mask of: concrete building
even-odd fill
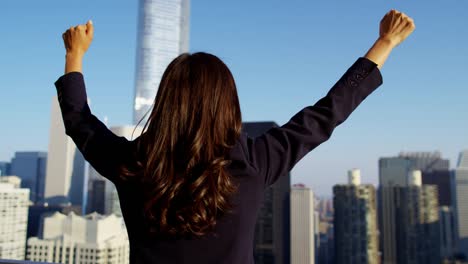
[[[116,216],[112,214],[108,216],[103,216],[95,213],[84,216],[78,216],[72,212],[66,215],[56,212],[52,216],[45,218],[43,231],[40,237],[32,237],[27,240],[27,260],[77,264],[81,263],[96,264],[120,264],[129,263],[129,244],[126,230],[123,224],[122,218]]]
[[[77,148],[75,144],[71,138],[65,134],[65,130],[59,104],[56,95],[52,100],[48,153],[45,189],[45,201],[51,204],[65,204],[70,202],[70,204],[83,206],[84,183],[86,178],[85,171],[85,162],[84,158]]]
[[[301,184],[294,184],[291,189],[291,263],[298,264],[311,264],[315,263],[315,213],[314,196],[312,190]]]
[[[44,224],[44,218],[49,216],[55,213],[55,212],[59,212],[63,214],[67,214],[73,211],[76,214],[81,215],[82,211],[81,206],[76,206],[69,204],[60,204],[50,205],[46,203],[36,203],[30,205],[28,209],[28,217],[27,234],[27,238],[39,236],[42,232]]]
[[[254,248],[254,262],[260,264],[265,263],[273,263],[278,264],[290,262],[290,193],[291,186],[290,180],[290,172],[278,178],[276,182],[269,187],[265,189],[263,203],[258,216],[255,229]],[[243,122],[242,131],[248,134],[248,136],[255,138],[273,127],[277,127],[277,124],[273,122]]]
[[[334,218],[335,242],[335,263],[364,263],[375,264],[379,263],[379,257],[378,235],[376,205],[376,193],[374,185],[361,185],[360,174],[360,169],[353,169],[348,172],[348,184],[343,184],[335,185],[333,189],[334,197],[334,206],[335,214]]]
[[[34,203],[41,201],[43,201],[44,197],[45,185],[45,180],[47,160],[47,152],[37,152],[29,151],[27,152],[16,152],[11,162],[10,171],[11,175],[15,175],[21,178],[21,187],[24,188],[30,189],[30,200]]]
[[[26,236],[28,217],[29,193],[29,189],[20,188],[21,180],[18,176],[4,176],[0,178],[0,259],[25,260],[25,252]]]
[[[145,123],[149,115],[145,115],[152,106],[163,74],[169,63],[181,53],[188,52],[189,48],[189,24],[190,4],[190,0],[140,0],[137,44],[136,67],[136,72],[133,117],[133,124],[137,124],[143,116],[145,116],[141,124]]]

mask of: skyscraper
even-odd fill
[[[463,254],[468,258],[468,150],[463,150],[459,155],[457,166],[455,170],[456,204],[456,215],[458,235],[459,236],[458,243],[458,251]]]
[[[408,175],[408,182],[407,186],[400,187],[395,187],[395,212],[394,217],[396,225],[395,227],[396,247],[396,263],[407,264],[437,264],[441,263],[440,250],[441,250],[440,239],[440,230],[439,215],[437,193],[437,185],[422,185],[422,174],[420,170],[411,170]]]
[[[255,231],[254,246],[255,244],[254,255],[255,263],[261,264],[264,263],[273,263],[278,264],[290,262],[290,185],[290,173],[282,176],[272,185],[265,190],[263,204],[260,210],[257,221]],[[271,128],[278,125],[273,122],[243,122],[242,131],[247,133],[251,137],[257,137]]]
[[[160,81],[165,70],[169,63],[181,53],[188,52],[189,46],[189,24],[190,0],[140,0],[137,43],[136,70],[133,116],[133,123],[137,124],[140,120],[151,107],[155,98]],[[148,118],[147,114],[141,124],[144,124]]]
[[[334,219],[335,241],[335,259],[336,263],[362,263],[375,264],[379,263],[379,254],[377,226],[376,199],[376,192],[373,185],[361,185],[360,180],[360,169],[353,169],[348,172],[349,184],[341,184],[333,186],[335,215]]]
[[[19,177],[13,176],[8,176],[4,177],[0,177],[0,259],[5,259],[24,260],[25,254],[25,247],[28,216],[29,194],[29,189],[20,188],[21,181]]]
[[[65,130],[59,105],[56,95],[52,100],[48,153],[45,189],[45,199],[50,204],[70,203],[74,205],[78,205],[83,206],[83,201],[85,174],[85,162],[84,158],[77,148],[75,144],[71,138],[65,134]]]
[[[291,263],[298,264],[311,264],[315,263],[315,222],[314,199],[313,191],[302,184],[294,184],[291,189],[291,246]]]
[[[21,178],[21,187],[30,189],[30,200],[34,203],[44,200],[45,179],[47,160],[47,152],[16,152],[11,162],[10,174],[17,176]]]
[[[397,157],[379,158],[379,207],[379,226],[381,234],[380,238],[381,248],[383,256],[383,263],[396,263],[397,254],[396,219],[396,210],[395,206],[397,198],[396,187],[404,187],[408,186],[408,174],[413,170],[420,170],[423,174],[426,173],[434,175],[434,172],[440,170],[447,170],[449,165],[449,161],[441,158],[441,153],[437,151],[435,152],[400,152]],[[443,181],[447,179],[440,179]],[[445,187],[447,185],[441,184]]]

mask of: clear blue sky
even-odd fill
[[[354,61],[365,53],[377,37],[380,19],[390,9],[395,8],[414,18],[416,29],[408,40],[395,49],[382,69],[384,83],[360,105],[347,121],[337,128],[330,139],[305,157],[292,171],[292,183],[302,182],[310,186],[319,195],[330,194],[332,185],[338,182],[345,182],[347,170],[356,167],[361,169],[363,182],[377,183],[378,173],[377,161],[379,157],[397,155],[399,151],[441,151],[444,157],[449,158],[453,167],[459,152],[468,147],[468,88],[467,84],[468,64],[468,1],[379,1],[369,0],[347,1],[259,1],[192,1],[191,18],[190,50],[211,52],[223,59],[232,70],[237,82],[244,121],[274,120],[281,125],[288,121],[290,117],[305,106],[313,104],[322,97]],[[109,125],[129,124],[131,120],[135,59],[137,11],[137,1],[110,0],[90,1],[39,1],[28,0],[24,1],[1,1],[0,40],[1,61],[0,65],[1,109],[0,160],[10,160],[15,151],[47,150],[51,99],[56,93],[53,82],[63,74],[64,52],[61,35],[68,27],[93,19],[95,26],[95,39],[85,59],[84,72],[94,114],[101,118],[107,115]]]

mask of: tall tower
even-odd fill
[[[335,259],[336,263],[364,263],[375,264],[379,263],[377,225],[376,202],[376,193],[373,185],[360,185],[360,169],[353,169],[348,172],[349,183],[345,185],[340,184],[333,187],[335,216],[334,218],[335,242]]]
[[[300,264],[310,264],[315,263],[315,228],[314,199],[313,192],[303,184],[294,184],[291,189],[291,263]]]
[[[45,200],[50,204],[63,204],[70,203],[74,205],[83,205],[83,199],[85,175],[85,160],[73,141],[70,137],[66,135],[60,108],[58,101],[57,96],[54,96],[52,101],[51,114],[51,120],[49,137],[48,154],[46,170],[45,193],[44,192]]]
[[[137,43],[135,86],[133,114],[133,123],[137,124],[140,120],[152,106],[163,74],[169,63],[181,53],[188,52],[189,46],[189,22],[190,0],[140,0],[139,9],[139,17]],[[148,118],[149,114],[147,114],[141,124],[144,124]]]

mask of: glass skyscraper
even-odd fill
[[[152,106],[158,89],[161,78],[168,64],[181,53],[188,52],[189,42],[189,20],[190,0],[140,0],[139,13],[138,34],[136,64],[133,121],[136,125],[144,115],[146,117],[141,121],[143,125],[149,117],[149,113],[145,115]]]

